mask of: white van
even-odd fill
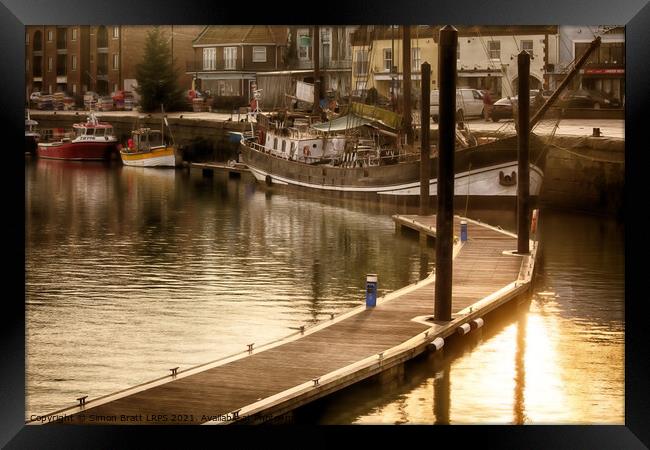
[[[456,104],[457,120],[461,120],[463,118],[483,115],[483,97],[481,91],[475,89],[463,88],[456,91]],[[439,90],[432,90],[430,100],[430,114],[433,121],[437,123],[439,115]]]

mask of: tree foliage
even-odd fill
[[[148,32],[142,61],[136,67],[137,93],[141,96],[140,103],[142,110],[147,112],[159,110],[162,103],[166,111],[179,110],[183,105],[183,91],[178,82],[179,74],[175,67],[167,37],[159,28],[155,27],[152,31]]]

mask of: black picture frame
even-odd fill
[[[512,24],[609,24],[626,26],[625,197],[626,271],[625,426],[526,426],[412,427],[405,429],[390,427],[356,427],[367,437],[385,438],[387,434],[402,439],[404,443],[422,442],[431,445],[482,445],[494,448],[641,448],[650,446],[650,401],[648,395],[650,353],[646,345],[649,337],[642,308],[646,300],[641,282],[643,265],[635,257],[641,256],[648,239],[644,226],[643,203],[631,201],[642,196],[641,178],[644,129],[642,122],[650,100],[650,11],[648,0],[553,0],[532,3],[512,0],[461,0],[425,3],[417,0],[314,3],[289,1],[258,4],[196,0],[177,2],[106,0],[59,0],[48,2],[36,0],[4,0],[0,6],[0,54],[4,63],[0,113],[5,137],[13,137],[2,152],[5,163],[2,181],[8,210],[3,214],[6,288],[2,306],[0,368],[2,380],[0,396],[3,418],[0,422],[0,445],[9,448],[120,448],[132,446],[133,440],[163,440],[166,448],[175,445],[191,446],[189,439],[203,434],[215,445],[228,445],[221,438],[234,432],[239,437],[281,437],[302,446],[323,443],[317,436],[325,432],[333,433],[337,444],[348,443],[350,427],[322,427],[309,430],[309,441],[305,436],[295,437],[295,429],[260,427],[253,433],[241,428],[224,431],[222,427],[36,427],[24,425],[25,397],[25,321],[24,300],[25,288],[24,173],[19,132],[22,127],[24,100],[24,26],[42,24],[238,24],[257,23],[280,24],[318,23],[385,24],[389,23],[483,25]]]

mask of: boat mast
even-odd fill
[[[403,25],[403,40],[402,38],[403,46],[403,106],[403,125],[406,133],[408,145],[413,145],[412,113],[411,94],[411,32],[410,25]]]
[[[320,44],[319,40],[320,36],[320,29],[318,25],[314,25],[314,32],[313,47],[312,54],[313,52],[314,75],[314,97],[313,114],[320,114],[320,55]]]

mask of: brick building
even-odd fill
[[[84,92],[89,87],[89,35],[90,31],[88,26],[27,26],[25,37],[25,55],[26,93],[28,97],[31,92],[40,91],[49,93],[63,91],[75,94]]]
[[[80,96],[87,91],[94,91],[103,96],[120,89],[133,90],[136,84],[136,66],[142,60],[147,33],[152,27],[148,26],[99,25],[77,25],[73,26],[27,26],[25,36],[25,68],[26,96],[35,91],[50,93],[62,91],[74,96]],[[193,59],[192,41],[205,26],[160,26],[162,30],[168,38],[179,75],[179,82],[183,88],[190,90],[193,77],[185,72],[186,64]]]
[[[251,86],[256,83],[256,74],[280,69],[284,67],[287,38],[287,27],[261,25],[237,26],[206,26],[194,41],[194,60],[188,63],[186,69],[187,74],[196,78],[202,91],[209,91],[214,97],[238,97],[249,98],[253,95]]]

